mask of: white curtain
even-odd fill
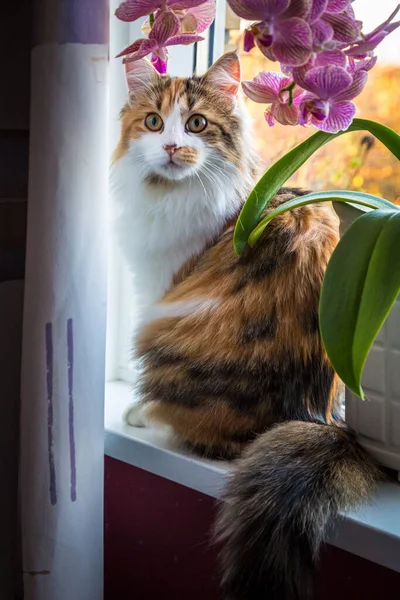
[[[106,0],[40,0],[35,7],[35,46],[32,52],[32,78],[27,252],[22,357],[21,478],[21,509],[25,600],[101,600],[103,576],[103,416],[106,313],[106,208],[108,195],[107,84],[108,62],[108,6]]]

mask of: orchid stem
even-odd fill
[[[155,16],[154,18],[154,13],[150,13],[149,18],[150,26],[152,27],[154,24]]]
[[[281,98],[281,94],[286,91],[289,93],[289,97],[288,104],[289,107],[292,106],[293,102],[293,90],[295,86],[296,85],[294,81],[292,83],[285,87],[281,89],[279,93],[279,97]]]

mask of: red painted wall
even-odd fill
[[[105,600],[221,600],[218,585],[218,571],[216,551],[209,542],[217,504],[212,498],[113,459],[106,457],[105,470]],[[323,553],[320,570],[316,583],[316,600],[380,600],[400,597],[400,574],[394,572],[332,547],[326,547]]]

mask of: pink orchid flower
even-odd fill
[[[347,9],[353,0],[312,0],[312,5],[309,16],[310,20],[314,21],[318,18],[325,13],[331,14],[340,13]]]
[[[216,0],[203,0],[202,5],[187,9],[173,9],[174,14],[180,19],[181,24],[180,33],[195,33],[199,34],[206,30],[211,25],[215,18],[216,10]],[[151,30],[150,18],[147,18],[144,23],[141,29],[143,35],[148,36]]]
[[[311,11],[307,18],[311,26],[314,49],[326,49],[327,44],[332,41],[331,49],[335,47],[335,42],[339,42],[348,44],[356,41],[360,34],[362,23],[356,20],[351,5],[351,0],[313,0]]]
[[[194,32],[198,34],[204,32],[211,25],[215,18],[216,10],[216,0],[203,0],[202,4],[189,8],[185,11],[176,11],[176,14],[180,17],[181,23],[181,33]]]
[[[351,100],[361,92],[367,80],[367,72],[363,70],[356,71],[353,76],[343,67],[331,65],[312,68],[306,72],[302,80],[302,87],[308,91],[301,99],[301,124],[307,124],[311,122],[317,128],[330,133],[336,133],[341,130],[346,130],[352,122],[357,108]]]
[[[304,77],[309,70],[315,67],[319,67],[333,65],[346,68],[348,60],[343,51],[336,49],[331,50],[326,50],[314,54],[305,66],[294,68],[290,68],[281,65],[281,69],[288,75],[292,76],[295,81],[299,86],[304,88],[305,84],[304,81]]]
[[[202,4],[205,0],[124,0],[115,11],[115,15],[121,20],[127,22],[131,22],[155,12],[160,9],[164,10],[177,8],[179,10],[186,9],[190,9],[198,6]]]
[[[245,29],[243,46],[245,52],[249,52],[251,49],[255,47],[255,36],[251,30],[251,28],[246,30]]]
[[[319,53],[314,58],[312,66],[324,66],[333,65],[342,67],[346,67],[347,61],[345,54],[341,50],[335,49],[330,50],[326,50]]]
[[[242,87],[246,95],[253,101],[260,103],[270,104],[270,107],[265,110],[265,118],[267,122],[271,127],[277,122],[285,125],[295,125],[299,123],[300,117],[299,104],[302,91],[298,86],[294,86],[292,93],[293,103],[289,106],[289,92],[284,90],[293,83],[293,80],[281,73],[275,72],[261,72],[251,81],[242,81]]]
[[[374,56],[366,58],[360,60],[356,60],[349,56],[348,72],[353,75],[357,72],[361,70],[366,71],[366,72],[372,69],[375,65],[377,61],[378,56]]]
[[[305,19],[310,9],[312,0],[296,0],[295,2],[288,0],[233,0],[228,0],[229,5],[238,16],[250,20],[259,20],[249,28],[245,39],[246,49],[251,49],[255,43],[264,55],[271,60],[277,60],[288,66],[298,66],[306,63],[310,59],[312,48],[312,38],[310,26]]]
[[[161,73],[165,73],[166,71],[168,57],[167,46],[178,45],[188,45],[203,40],[203,37],[190,33],[182,34],[178,34],[180,30],[180,19],[171,11],[165,11],[157,14],[155,21],[147,39],[143,38],[136,41],[120,53],[117,57],[125,56],[124,63],[126,63],[138,60],[152,53],[152,62],[154,67]]]
[[[314,124],[317,128],[333,133],[348,128],[354,116],[355,107],[352,101],[362,90],[368,77],[368,71],[377,63],[373,51],[385,37],[400,26],[400,21],[392,22],[400,9],[400,5],[384,22],[367,35],[361,34],[362,22],[356,19],[352,5],[354,0],[227,0],[233,12],[240,17],[253,22],[244,34],[244,49],[248,51],[257,46],[267,58],[280,63],[282,73],[261,73],[251,81],[243,82],[243,90],[253,101],[269,104],[264,116],[269,124]],[[136,41],[118,55],[125,57],[123,62],[132,62],[150,54],[154,66],[161,74],[166,72],[169,46],[180,44],[186,45],[202,40],[199,34],[207,29],[214,20],[216,11],[216,0],[123,0],[116,12],[117,17],[125,21],[132,21],[144,16],[148,17],[142,29],[145,37]]]
[[[399,4],[386,21],[385,21],[369,34],[362,36],[362,39],[352,46],[350,49],[346,50],[346,54],[349,56],[363,58],[376,48],[381,41],[389,34],[400,26],[400,21],[392,23],[392,21],[398,13],[400,9],[400,5]]]

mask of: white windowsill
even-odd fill
[[[121,381],[106,383],[105,438],[105,451],[106,455],[216,498],[220,495],[229,473],[229,463],[223,462],[202,460],[179,448],[170,438],[167,432],[146,428],[135,428],[125,425],[122,421],[122,415],[126,407],[132,400],[131,385]],[[400,485],[393,483],[386,483],[381,485],[371,505],[357,512],[344,514],[327,538],[330,544],[396,571],[400,572]]]

